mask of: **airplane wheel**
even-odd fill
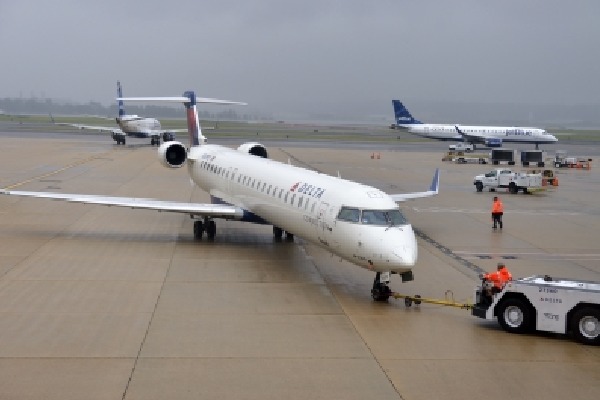
[[[204,231],[204,227],[202,221],[195,221],[194,224],[194,228],[193,230],[195,239],[200,240],[202,237]]]
[[[209,240],[214,240],[214,239],[216,235],[216,224],[214,220],[210,220],[206,229],[207,232],[207,236]]]
[[[288,232],[286,232],[286,240],[289,241],[293,241],[294,239],[294,235],[292,233]]]
[[[379,283],[376,283],[371,291],[371,294],[373,299],[378,302],[387,302],[391,294],[391,292],[390,288],[386,285]]]
[[[275,239],[277,240],[281,240],[283,236],[283,231],[281,228],[274,226],[273,227],[273,234]]]

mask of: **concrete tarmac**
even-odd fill
[[[426,304],[406,308],[401,300],[375,304],[369,296],[374,275],[305,242],[274,242],[270,227],[218,220],[216,242],[193,241],[191,218],[175,214],[0,196],[0,399],[192,399],[203,398],[288,399],[462,399],[482,396],[488,399],[533,399],[596,398],[600,392],[600,347],[582,346],[566,336],[546,334],[513,335],[503,332],[496,322],[479,320],[461,309]],[[559,186],[533,195],[500,193],[506,208],[504,231],[492,231],[489,211],[494,193],[476,193],[471,178],[492,166],[444,163],[437,144],[429,151],[411,151],[411,145],[380,151],[381,159],[371,158],[371,149],[270,147],[270,157],[379,187],[389,193],[426,190],[436,167],[441,169],[441,194],[436,197],[403,203],[401,207],[419,234],[419,257],[413,282],[403,283],[394,276],[390,287],[397,292],[440,298],[452,295],[456,301],[470,302],[479,272],[493,270],[501,259],[517,278],[537,274],[600,281],[600,173],[596,159],[590,171],[559,170]],[[185,169],[168,170],[157,163],[156,150],[150,147],[116,145],[69,136],[62,138],[2,138],[0,188],[158,198],[166,200],[208,202],[207,194],[191,186]]]

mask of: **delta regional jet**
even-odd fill
[[[197,103],[246,104],[222,100],[199,98],[189,90],[180,97],[120,98],[118,100],[179,102],[185,104],[190,142],[189,148],[177,141],[164,142],[158,149],[159,159],[166,168],[178,168],[186,165],[193,182],[211,195],[211,204],[182,203],[140,198],[111,197],[90,195],[0,190],[0,194],[52,199],[73,202],[174,212],[188,215],[194,219],[193,232],[195,238],[200,240],[205,233],[209,240],[214,240],[216,233],[215,219],[235,220],[272,225],[274,237],[280,240],[284,234],[289,241],[295,235],[313,243],[354,264],[377,273],[370,293],[375,301],[386,301],[392,293],[388,285],[391,274],[399,274],[405,282],[413,279],[412,269],[417,261],[417,242],[411,225],[400,211],[397,202],[437,195],[439,186],[439,168],[435,173],[429,189],[422,192],[389,195],[376,188],[268,159],[267,149],[259,143],[251,142],[243,144],[236,149],[207,144],[198,120]]]
[[[468,126],[457,124],[434,124],[424,123],[415,119],[404,105],[398,100],[392,100],[395,114],[396,127],[400,129],[405,129],[410,133],[429,138],[440,140],[450,140],[465,141],[471,143],[475,147],[477,143],[484,144],[489,147],[501,147],[503,142],[534,143],[537,149],[539,144],[549,144],[556,143],[558,140],[555,136],[540,128],[524,127],[477,126]]]
[[[154,118],[142,117],[125,113],[124,104],[122,100],[117,100],[118,104],[118,115],[115,120],[119,128],[111,127],[65,123],[56,123],[59,125],[63,125],[75,127],[81,129],[96,130],[104,132],[110,132],[112,139],[118,144],[126,145],[126,136],[141,138],[150,138],[151,145],[160,145],[162,136],[163,142],[174,140],[174,133],[179,132],[186,132],[188,129],[172,129],[168,130],[162,129],[160,122]],[[119,80],[117,82],[117,95],[118,99],[122,98],[122,88]]]

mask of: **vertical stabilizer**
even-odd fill
[[[118,116],[120,120],[125,114],[124,108],[124,104],[123,100],[120,99],[124,96],[122,96],[122,90],[121,86],[120,81],[117,81],[117,88],[118,108]]]
[[[187,127],[188,127],[189,141],[190,147],[197,146],[206,143],[206,137],[202,133],[200,125],[197,111],[196,96],[193,91],[187,91],[182,95],[188,98],[190,102],[183,102],[186,109]]]
[[[403,103],[398,100],[392,100],[395,115],[396,123],[398,126],[418,124],[422,124],[422,122],[414,118],[408,110],[403,104]]]

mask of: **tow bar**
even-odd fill
[[[469,310],[473,309],[474,305],[469,303],[462,303],[454,301],[454,293],[450,290],[445,291],[445,298],[443,299],[424,298],[419,295],[414,295],[414,296],[399,294],[401,293],[392,292],[391,296],[397,299],[404,299],[404,303],[406,307],[411,307],[413,303],[416,305],[420,305],[421,303],[425,303],[434,304],[459,308]]]

